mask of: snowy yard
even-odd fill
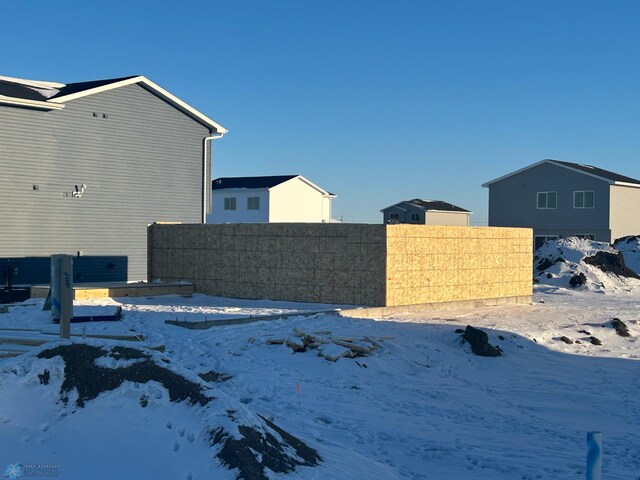
[[[293,472],[272,477],[306,479],[584,479],[586,431],[602,430],[604,439],[604,479],[640,479],[640,407],[636,404],[640,383],[639,363],[640,301],[637,288],[607,293],[561,289],[543,285],[536,287],[533,306],[505,306],[463,311],[400,315],[392,319],[350,319],[328,314],[221,327],[198,331],[163,324],[164,320],[187,316],[199,320],[296,311],[305,305],[277,302],[232,300],[196,295],[190,299],[176,296],[83,302],[87,305],[120,304],[123,308],[123,320],[73,326],[74,333],[143,334],[149,346],[165,345],[165,351],[154,355],[170,361],[169,368],[203,384],[196,373],[216,372],[221,376],[210,385],[215,396],[251,414],[260,414],[317,451],[322,461],[315,467],[300,466]],[[236,478],[236,473],[220,465],[203,426],[218,417],[184,403],[171,403],[161,384],[124,382],[119,388],[99,395],[81,408],[62,404],[59,395],[62,360],[34,358],[36,353],[53,345],[48,343],[21,357],[0,361],[0,463],[58,464],[60,478],[112,478],[117,471],[127,478]],[[308,332],[330,332],[333,336],[382,338],[382,347],[362,358],[341,358],[334,363],[318,356],[316,350],[294,353],[285,345],[271,345],[266,340],[294,335],[294,328]],[[0,316],[0,328],[36,328],[55,331],[38,300],[33,306],[16,306]],[[499,345],[505,355],[495,358],[476,357],[455,331],[469,324],[487,331],[491,345]],[[606,323],[616,317],[627,323],[631,337],[621,337]],[[52,381],[46,386],[38,379],[45,365],[51,371]],[[563,336],[582,342],[567,344],[558,339]],[[119,342],[87,340],[90,344],[115,344]],[[589,337],[597,337],[603,345],[592,345]],[[125,365],[127,360],[118,360],[112,368]],[[150,399],[144,408],[139,398]]]

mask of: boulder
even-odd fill
[[[473,353],[479,356],[492,357],[502,356],[501,351],[488,343],[488,335],[483,331],[475,328],[469,325],[468,324],[462,337],[462,338],[470,344]]]

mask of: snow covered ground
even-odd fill
[[[195,374],[215,371],[228,380],[208,383],[214,395],[252,419],[259,414],[315,449],[322,459],[318,467],[298,467],[294,473],[274,475],[270,478],[315,479],[584,479],[586,432],[593,430],[604,432],[604,479],[640,479],[640,408],[636,400],[640,390],[639,287],[602,292],[537,285],[532,306],[506,306],[463,311],[403,315],[382,319],[349,319],[330,314],[260,322],[195,331],[164,324],[164,320],[182,316],[216,318],[295,311],[303,306],[278,302],[232,300],[197,295],[189,299],[176,296],[82,302],[86,305],[121,304],[123,311],[122,321],[74,325],[74,332],[146,335],[147,345],[164,346],[169,367],[205,385]],[[222,478],[237,477],[216,459],[205,430],[219,415],[186,404],[169,402],[166,390],[154,381],[141,385],[128,382],[87,402],[83,409],[61,404],[61,360],[35,358],[36,353],[59,343],[53,342],[18,358],[0,360],[0,468],[16,463],[58,465],[60,478]],[[295,329],[344,337],[371,337],[381,339],[382,347],[362,358],[340,358],[335,364],[318,356],[315,350],[295,353],[284,345],[269,345],[266,340],[291,336]],[[34,328],[55,331],[39,301],[31,300],[0,315],[0,328]],[[487,331],[491,343],[500,346],[505,355],[495,358],[476,357],[455,331],[469,324]],[[628,325],[631,337],[620,337],[608,323],[616,316]],[[46,364],[51,371],[51,383],[43,386],[38,376]],[[151,400],[146,408],[141,407],[141,396]],[[600,347],[590,342],[592,335],[602,341]],[[581,343],[564,344],[562,336]],[[87,340],[112,345],[119,342]]]

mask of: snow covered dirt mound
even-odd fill
[[[607,243],[572,237],[545,242],[535,253],[534,260],[534,278],[540,283],[551,286],[566,288],[574,288],[579,287],[597,291],[613,290],[621,288],[627,289],[631,287],[640,286],[640,275],[626,265],[625,258],[621,252]],[[630,256],[635,254],[631,252]]]
[[[631,269],[640,275],[640,235],[635,235],[633,236],[627,236],[616,239],[613,245],[614,248],[622,253],[626,265]]]
[[[316,466],[321,460],[318,452],[267,419],[251,412],[244,405],[213,389],[191,372],[169,367],[169,361],[155,352],[122,346],[105,347],[99,344],[66,342],[7,362],[0,370],[0,410],[5,416],[0,418],[5,428],[12,426],[21,432],[42,430],[41,421],[52,434],[39,439],[39,449],[55,451],[55,445],[65,438],[66,423],[74,423],[75,417],[91,418],[107,406],[112,411],[117,408],[117,417],[124,418],[120,449],[138,452],[151,433],[148,423],[160,424],[159,430],[173,429],[173,421],[158,419],[156,414],[161,410],[163,416],[181,414],[190,431],[183,427],[177,433],[187,449],[200,451],[198,458],[205,470],[210,462],[208,478],[216,478],[224,472],[230,475],[221,477],[248,480],[267,480],[274,472],[283,474],[292,472],[301,466]],[[15,408],[48,413],[47,417],[34,420],[17,411],[15,415],[6,414]],[[181,441],[174,441],[172,448],[175,453],[181,448]],[[192,478],[194,473],[188,472],[180,477]],[[17,395],[24,405],[14,401]],[[170,461],[175,468],[176,458]],[[73,437],[66,440],[74,444]],[[187,460],[184,468],[191,466]],[[90,478],[94,473],[86,472]]]

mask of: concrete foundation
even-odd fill
[[[196,292],[240,298],[267,298],[277,300],[390,307],[423,304],[443,304],[449,302],[480,301],[497,302],[501,299],[530,298],[532,293],[532,233],[531,229],[410,225],[319,224],[224,224],[220,225],[154,224],[148,229],[148,279],[169,282],[188,281],[193,283]]]

